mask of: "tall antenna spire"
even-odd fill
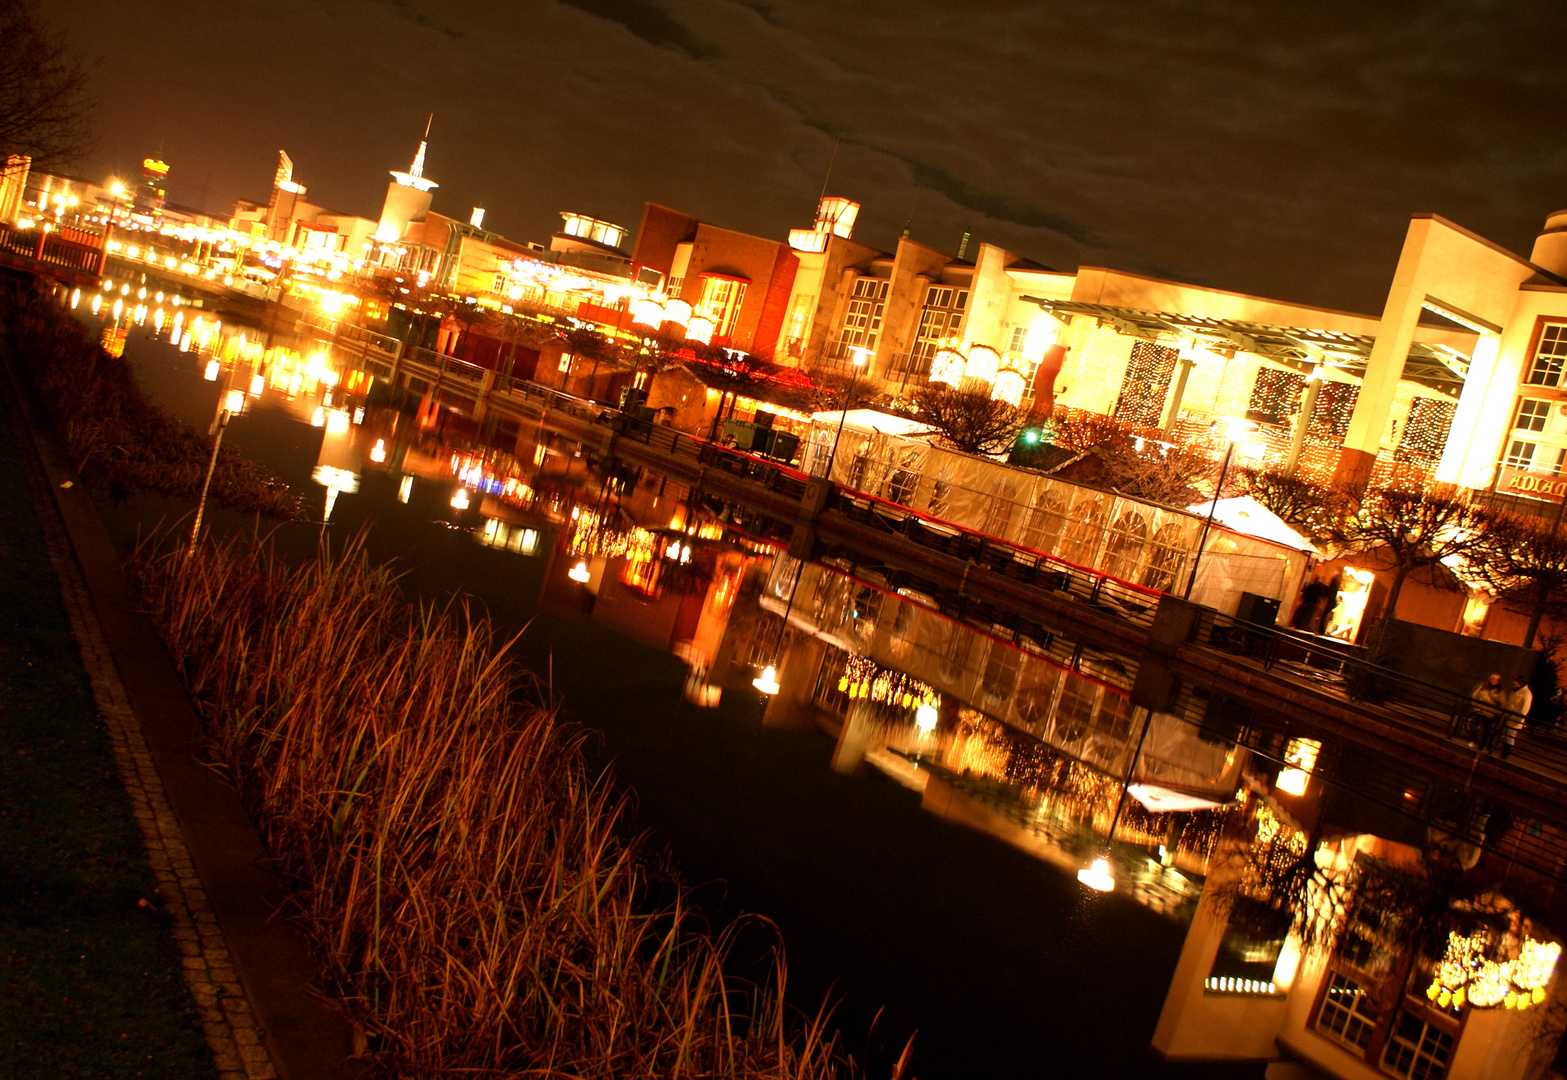
[[[408,175],[416,179],[422,178],[424,161],[430,129],[433,123],[433,112],[428,116],[426,129]]]
[[[836,137],[834,147],[824,179],[821,193],[818,202],[818,207],[820,207],[822,201],[826,198],[828,187],[838,151],[841,145],[841,135]]]

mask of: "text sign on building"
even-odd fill
[[[1511,469],[1503,469],[1497,490],[1503,493],[1552,502],[1561,502],[1567,495],[1567,476],[1529,472]]]

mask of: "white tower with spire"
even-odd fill
[[[421,222],[426,219],[433,200],[432,190],[439,184],[422,176],[433,114],[430,115],[425,132],[409,169],[405,172],[393,170],[375,238],[384,243],[393,243],[403,238],[410,223]]]

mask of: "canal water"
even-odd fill
[[[635,792],[635,824],[666,849],[713,923],[752,913],[775,922],[787,946],[791,1000],[809,1011],[830,994],[847,1048],[881,1077],[914,1034],[914,1075],[927,1079],[1009,1076],[1261,1077],[1261,1066],[1174,1065],[1148,1049],[1194,908],[1221,811],[1124,815],[1140,850],[1110,894],[1085,888],[1074,871],[1100,845],[1110,806],[1126,801],[1112,769],[1093,767],[1096,732],[1125,741],[1127,715],[1104,687],[1043,669],[969,630],[946,629],[940,656],[915,644],[915,624],[938,616],[833,568],[782,563],[680,487],[655,476],[606,478],[560,437],[385,398],[383,388],[336,362],[323,343],[238,325],[167,283],[137,278],[76,299],[77,312],[130,360],[154,398],[202,429],[233,390],[245,400],[224,437],[303,494],[310,521],[260,525],[284,552],[302,557],[364,531],[372,557],[395,561],[411,594],[435,602],[459,593],[474,596],[505,633],[520,632],[515,651],[570,719],[598,733],[590,752]],[[189,516],[188,503],[140,495],[100,506],[119,544]],[[749,681],[778,650],[781,592],[800,575],[784,654],[796,680],[791,708],[774,707]],[[1075,709],[1082,754],[1068,759],[1030,737],[1029,724],[1053,724]],[[208,518],[218,533],[257,528],[255,520],[219,509]],[[968,700],[946,692],[970,668]],[[1004,674],[1009,691],[985,696]]]

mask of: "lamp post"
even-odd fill
[[[845,392],[840,413],[840,420],[831,449],[826,469],[826,479],[831,480],[831,475],[839,442],[846,419],[847,409],[850,404],[859,369],[865,365],[868,357],[872,354],[872,350],[862,347],[850,347],[852,357],[851,381]]]
[[[774,696],[780,692],[781,685],[777,680],[777,668],[783,637],[787,629],[787,623],[803,572],[803,561],[796,569],[788,600],[772,652],[773,662],[766,666],[761,676],[752,680],[752,684],[765,695]]]
[[[1143,727],[1124,776],[1118,801],[1106,839],[1106,845],[1102,855],[1094,859],[1088,868],[1079,870],[1077,876],[1081,883],[1099,892],[1113,892],[1115,881],[1110,862],[1110,846],[1123,811],[1130,784],[1152,719],[1153,712],[1145,707]]]
[[[214,439],[211,455],[198,501],[192,529],[190,542],[185,554],[185,561],[189,561],[194,554],[203,520],[205,506],[224,431],[232,415],[238,415],[243,409],[245,398],[244,391],[228,388],[220,402],[220,407],[211,429]]]
[[[1203,523],[1194,557],[1192,571],[1183,594],[1183,599],[1189,599],[1193,590],[1206,540],[1214,520],[1217,503],[1221,496],[1228,469],[1237,443],[1256,430],[1256,424],[1245,420],[1230,418],[1225,421],[1227,429],[1227,444],[1219,478],[1206,516]]]

